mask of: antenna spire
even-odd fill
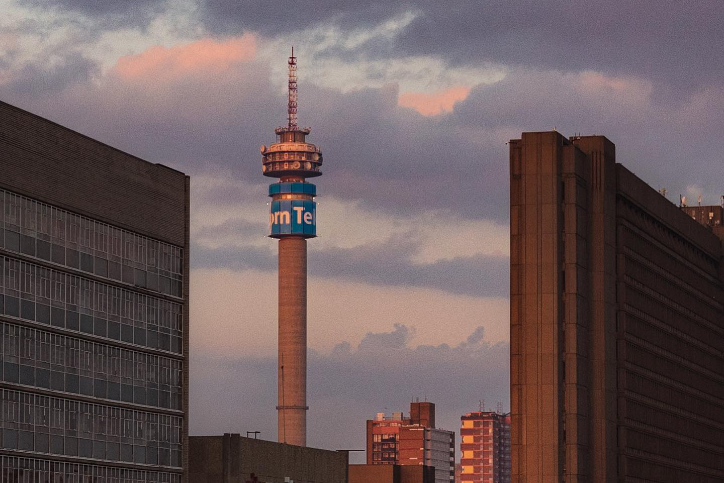
[[[288,93],[288,130],[298,130],[297,119],[297,72],[296,74],[297,67],[296,58],[294,55],[293,45],[292,47],[291,54],[288,61],[289,68]]]

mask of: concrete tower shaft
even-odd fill
[[[278,345],[278,441],[301,446],[306,446],[306,412],[308,408],[306,403],[307,345],[307,243],[304,237],[287,237],[279,239],[278,295]]]

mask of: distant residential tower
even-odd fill
[[[468,413],[461,417],[461,467],[460,481],[467,483],[510,483],[510,414],[503,414],[495,412],[481,411]]]
[[[296,59],[292,48],[292,54],[288,61],[288,126],[276,128],[277,141],[268,147],[261,147],[263,175],[280,179],[270,186],[269,195],[272,199],[269,219],[270,237],[279,239],[278,300],[278,441],[300,446],[306,446],[306,412],[308,408],[306,399],[307,337],[307,239],[316,237],[316,185],[307,182],[306,178],[321,176],[322,154],[320,149],[305,140],[311,128],[299,128],[297,124],[297,94]]]

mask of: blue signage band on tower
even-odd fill
[[[299,236],[307,238],[316,237],[316,204],[313,197],[316,193],[316,186],[310,183],[293,182],[291,183],[278,183],[270,185],[269,194],[272,198],[270,205],[270,214],[269,218],[270,232],[269,237],[280,238],[286,236]]]

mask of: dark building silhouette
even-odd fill
[[[2,482],[133,482],[185,483],[188,402],[189,178],[178,171],[142,160],[0,101],[0,328],[2,335],[0,378],[0,469]]]
[[[190,454],[189,477],[190,483],[280,483],[290,481],[296,483],[348,483],[348,453],[344,451],[333,451],[243,437],[238,434],[226,434],[222,436],[190,436]],[[365,483],[375,483],[375,480],[366,480]]]
[[[724,481],[724,269],[721,231],[703,226],[615,161],[615,146],[603,136],[565,138],[556,132],[526,133],[510,143],[511,206],[511,334],[512,482],[608,482],[711,483]]]

